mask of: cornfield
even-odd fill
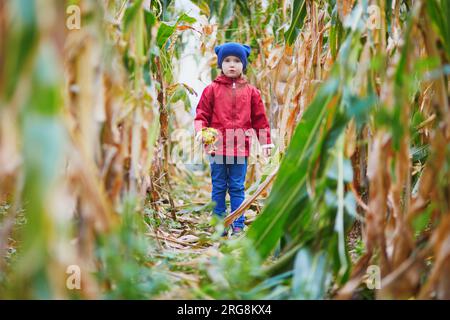
[[[208,0],[0,0],[0,299],[450,299],[450,64],[450,3],[446,0],[234,0],[226,1]],[[255,156],[249,166],[245,202],[222,222],[211,219],[210,181],[207,167],[194,141],[193,114],[197,92],[190,84],[181,81],[183,55],[191,44],[198,65],[191,79],[209,82],[219,74],[213,46],[229,41],[244,43],[252,47],[246,78],[260,90],[274,134],[275,152],[267,159]],[[243,213],[250,227],[242,238],[227,240],[220,239],[222,229]]]

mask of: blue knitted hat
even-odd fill
[[[250,54],[251,50],[250,46],[232,42],[229,42],[215,47],[215,52],[218,57],[218,64],[219,68],[222,68],[222,62],[226,57],[231,55],[239,57],[243,65],[243,70],[245,70],[247,65],[247,58]]]

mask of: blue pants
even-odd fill
[[[245,199],[245,180],[247,168],[248,157],[239,157],[217,155],[213,156],[209,156],[212,184],[212,199],[216,204],[213,213],[223,219],[227,214],[227,211],[225,199],[227,190],[230,196],[231,212],[235,211]],[[243,214],[233,222],[233,227],[243,228],[244,226],[245,218]]]

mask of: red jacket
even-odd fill
[[[213,82],[204,89],[196,110],[195,127],[196,132],[206,127],[212,127],[219,131],[219,139],[215,145],[218,149],[214,152],[219,155],[238,156],[249,156],[249,149],[251,138],[255,133],[261,145],[271,144],[270,128],[261,96],[257,88],[251,85],[242,77],[233,79],[222,74],[216,78]],[[206,150],[210,152],[210,147],[206,145]]]

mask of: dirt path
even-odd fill
[[[152,253],[156,266],[165,263],[168,269],[167,274],[173,282],[172,289],[159,297],[163,299],[192,299],[199,298],[206,299],[211,298],[201,291],[201,284],[209,281],[207,270],[211,257],[220,257],[219,246],[224,240],[214,236],[215,230],[211,223],[211,209],[208,205],[210,198],[210,178],[206,172],[197,171],[195,174],[185,173],[185,177],[177,176],[172,195],[175,201],[177,222],[170,217],[170,208],[168,204],[162,206],[163,212],[153,212],[149,217],[149,231],[147,235],[155,241],[155,249]]]

